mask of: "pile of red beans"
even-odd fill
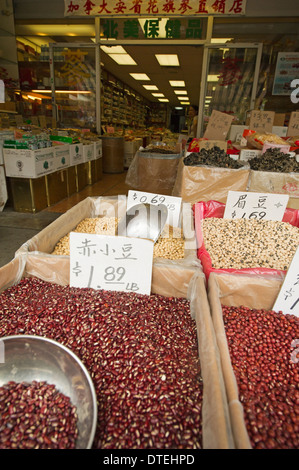
[[[98,405],[98,423],[93,447],[102,449],[159,448],[193,449],[202,447],[202,421],[201,414],[203,390],[198,352],[196,325],[190,314],[189,300],[155,295],[146,296],[139,294],[77,288],[52,284],[33,278],[27,278],[0,294],[0,337],[27,334],[42,336],[55,340],[69,348],[80,358],[90,373],[96,390]]]
[[[299,445],[299,393],[298,389],[299,379],[298,371],[299,367],[298,347],[299,343],[299,317],[263,310],[254,310],[244,307],[232,307],[222,306],[225,329],[232,365],[237,381],[239,392],[239,398],[243,406],[245,422],[250,440],[253,448],[262,449],[297,449]]]

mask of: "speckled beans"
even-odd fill
[[[146,296],[134,293],[99,291],[61,286],[30,278],[8,289],[0,295],[0,337],[16,334],[30,334],[42,336],[55,340],[69,348],[79,357],[91,375],[97,393],[98,407],[98,423],[94,448],[116,449],[143,448],[167,449],[200,448],[202,439],[201,410],[203,393],[198,350],[196,325],[190,314],[190,305],[187,299],[168,298],[157,295]]]
[[[299,244],[299,228],[285,222],[249,219],[237,219],[207,218],[202,221],[202,228],[204,245],[211,258],[213,268],[218,269],[223,269],[232,268],[236,269],[262,267],[280,270],[287,270]]]
[[[246,426],[253,448],[262,449],[298,449],[299,443],[299,424],[298,420],[299,410],[299,402],[298,385],[299,381],[298,368],[298,358],[296,354],[296,345],[299,338],[299,321],[298,317],[262,310],[251,310],[245,307],[231,307],[223,306],[223,319],[232,365],[236,378],[239,390],[239,398],[243,406]]]
[[[78,435],[76,407],[71,404],[70,399],[57,390],[54,385],[43,382],[34,381],[30,383],[23,382],[19,383],[12,381],[0,387],[0,449],[75,449],[76,439]]]

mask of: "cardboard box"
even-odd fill
[[[88,182],[88,168],[87,168],[85,163],[82,163],[75,166],[76,172],[76,188],[77,192],[81,191],[82,190],[87,186]]]
[[[175,183],[172,194],[173,196],[182,197],[183,201],[189,202],[193,204],[199,201],[204,201],[215,200],[221,202],[226,202],[228,190],[237,191],[246,191],[250,174],[250,170],[244,162],[244,167],[239,169],[220,168],[204,166],[200,167],[185,166],[182,158],[179,164]]]
[[[81,143],[77,143],[73,144],[70,144],[70,148],[69,146],[70,152],[70,166],[77,165],[83,163],[84,163],[83,148],[83,144]]]
[[[96,177],[95,175],[96,181],[97,181],[101,180],[103,176],[103,168],[102,161],[103,161],[102,157],[95,159],[95,167]]]
[[[206,449],[231,449],[235,447],[233,437],[223,375],[221,368],[221,363],[217,347],[204,281],[203,275],[196,273],[188,283],[188,297],[191,314],[194,320],[198,341],[198,353],[200,361],[201,378],[203,382],[202,415],[202,447]],[[8,287],[18,284],[22,278],[33,276],[44,281],[61,285],[67,284],[60,274],[65,273],[68,277],[69,261],[67,257],[50,257],[50,255],[42,257],[37,254],[33,253],[27,257],[19,256],[0,269],[0,292],[5,291]],[[175,296],[175,291],[170,283],[167,289],[163,288],[163,282],[159,282],[162,289],[157,294],[168,297]],[[59,341],[62,339],[53,337],[52,339]]]
[[[227,274],[218,274],[212,273],[209,279],[208,286],[208,296],[214,329],[221,360],[223,374],[230,413],[231,422],[235,445],[237,449],[251,449],[251,445],[245,423],[243,407],[241,403],[235,375],[232,367],[223,320],[222,309],[221,305],[232,306],[238,307],[242,305],[252,309],[256,308],[261,309],[271,310],[274,304],[281,287],[284,277],[266,276],[262,277]]]
[[[85,163],[91,161],[95,159],[95,147],[94,143],[89,143],[91,144],[83,144],[83,160]]]
[[[70,166],[70,153],[69,144],[65,144],[63,145],[58,145],[53,147],[55,151],[55,168],[56,170],[60,170],[65,169]]]
[[[44,209],[48,206],[47,192],[46,185],[45,176],[37,178],[8,178],[11,190],[12,199],[14,210],[18,212],[26,212],[33,213],[38,212]]]
[[[102,147],[102,141],[101,139],[94,141],[94,157],[95,159],[100,158],[103,156]]]
[[[3,149],[6,177],[24,178],[37,178],[55,171],[55,149],[53,147],[34,150],[24,149]]]
[[[5,172],[4,167],[3,165],[0,165],[0,212],[3,211],[3,210],[8,199],[8,195],[7,188]]]

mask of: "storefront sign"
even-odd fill
[[[180,222],[181,204],[183,198],[144,192],[130,190],[128,191],[127,206],[127,210],[132,207],[138,204],[148,204],[157,205],[162,204],[166,206],[168,210],[168,215],[166,223],[174,227],[180,227]]]
[[[116,0],[95,0],[91,1],[85,0],[65,0],[64,16],[98,16],[102,17],[117,16],[188,16],[225,15],[245,15],[246,5],[246,0],[128,0],[124,1]]]
[[[286,276],[273,308],[276,313],[280,311],[285,314],[291,314],[299,317],[299,247],[298,247],[287,272]]]
[[[117,236],[106,236],[102,235],[70,232],[70,285],[74,287],[100,289],[127,292],[134,292],[147,295],[150,295],[151,289],[153,250],[154,243],[150,240]]]
[[[228,194],[223,218],[228,219],[238,219],[242,218],[247,219],[265,220],[282,221],[283,216],[289,199],[289,195],[266,193],[244,192],[233,191],[229,191]]]
[[[277,55],[277,60],[275,73],[274,78],[272,94],[275,95],[286,95],[290,96],[293,90],[291,84],[293,80],[299,78],[299,52],[279,52]]]

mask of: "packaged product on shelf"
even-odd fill
[[[256,449],[286,449],[299,448],[296,412],[296,371],[298,364],[292,359],[299,332],[299,319],[293,315],[272,311],[285,276],[278,273],[274,276],[260,275],[253,276],[211,273],[208,284],[208,297],[222,365],[235,444],[237,449],[251,448]]]
[[[202,201],[217,200],[225,203],[228,190],[243,191],[247,189],[250,171],[247,163],[237,160],[218,147],[213,147],[210,149],[202,149],[198,152],[187,152],[180,162],[178,168],[177,175],[172,194],[174,196],[180,196],[184,201],[192,203],[202,200]]]
[[[87,198],[73,207],[40,232],[26,242],[17,250],[16,255],[37,252],[42,256],[47,258],[53,267],[53,273],[66,285],[69,281],[69,232],[74,231],[112,235],[116,233],[118,223],[125,216],[127,204],[126,196],[117,196],[109,198],[102,197],[96,198]],[[152,291],[154,292],[162,286],[172,285],[179,296],[185,295],[189,282],[195,271],[201,270],[201,263],[197,257],[194,225],[192,209],[190,204],[183,204],[181,215],[181,227],[183,232],[178,234],[176,229],[165,227],[166,231],[155,244],[152,277]]]
[[[198,246],[198,255],[207,278],[213,273],[235,273],[256,275],[261,274],[274,275],[278,273],[285,274],[299,244],[299,211],[291,208],[286,208],[282,221],[247,219],[223,219],[225,204],[215,201],[197,202],[194,207],[195,227]]]
[[[30,257],[28,253],[17,257],[0,269],[0,311],[5,311],[5,315],[0,315],[1,334],[6,336],[27,334],[38,335],[54,340],[67,347],[83,362],[94,384],[98,402],[98,416],[93,449],[111,448],[184,449],[211,448],[226,449],[234,447],[223,377],[208,303],[203,274],[198,271],[189,281],[188,296],[177,298],[171,285],[165,292],[146,295],[134,293],[74,288],[60,282],[53,274],[53,265],[45,258],[35,253]],[[15,308],[19,303],[22,307],[22,315],[15,318]],[[36,265],[47,280],[31,272]],[[68,315],[64,313],[67,305]]]

